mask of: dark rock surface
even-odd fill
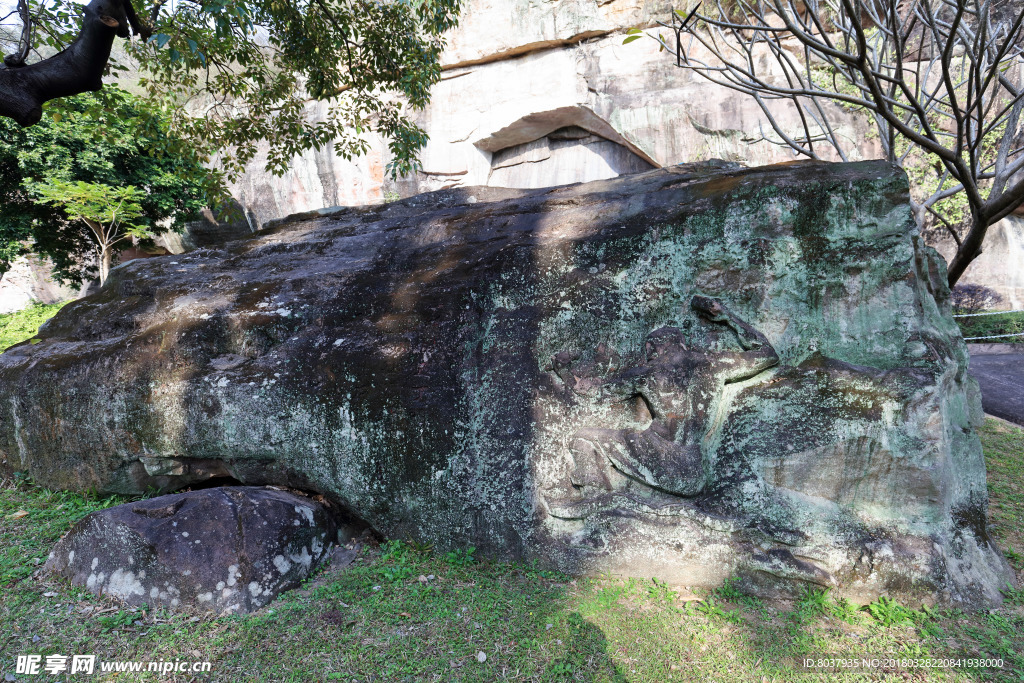
[[[982,402],[985,412],[1020,425],[1024,427],[1024,352],[971,355],[970,361],[970,373],[979,382],[982,394]]]
[[[187,250],[217,246],[230,241],[250,236],[253,231],[242,207],[236,200],[232,199],[224,206],[213,209],[207,208],[202,211],[198,219],[187,223],[181,237],[183,244]]]
[[[220,613],[248,613],[268,603],[282,591],[298,586],[330,551],[335,540],[335,523],[323,506],[309,499],[278,490],[256,487],[220,487],[162,496],[94,512],[74,526],[56,545],[44,568],[96,593],[114,595],[132,605],[205,608]]]
[[[908,206],[906,177],[881,161],[842,165],[803,163],[747,170],[720,163],[671,168],[594,183],[533,191],[480,188],[435,193],[389,204],[297,217],[223,247],[125,265],[102,292],[64,308],[35,340],[0,354],[0,467],[25,471],[45,486],[124,492],[176,489],[210,477],[230,476],[246,484],[272,483],[320,493],[386,537],[416,538],[446,548],[473,544],[484,556],[535,557],[571,572],[612,571],[695,585],[714,585],[737,573],[751,590],[771,595],[814,583],[860,602],[884,593],[907,599],[976,604],[994,602],[1011,574],[986,532],[986,473],[975,427],[982,416],[976,383],[967,376],[967,354],[950,314],[943,262],[920,241]]]

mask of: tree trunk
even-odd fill
[[[982,246],[989,226],[986,220],[973,215],[971,227],[950,262],[948,268],[948,285],[952,289],[968,267],[983,251]]]
[[[101,246],[100,271],[100,281],[101,287],[104,286],[108,277],[111,266],[112,258],[112,248],[109,246]]]

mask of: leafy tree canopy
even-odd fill
[[[407,118],[406,105],[416,108],[426,105],[431,86],[439,80],[443,33],[456,24],[460,0],[93,0],[84,8],[69,0],[18,0],[18,10],[9,17],[8,69],[0,69],[0,113],[29,126],[41,115],[41,104],[56,97],[99,88],[101,75],[137,77],[149,100],[168,107],[173,128],[195,143],[216,154],[222,167],[235,174],[256,155],[258,143],[268,142],[267,169],[281,173],[296,153],[334,143],[336,151],[349,158],[368,149],[367,132],[376,131],[389,140],[391,173],[398,175],[417,168],[416,154],[426,143],[426,133]],[[139,38],[108,57],[116,35],[126,39],[133,34]]]
[[[92,232],[99,261],[99,275],[101,285],[105,284],[117,253],[131,239],[146,239],[152,237],[152,233],[138,219],[144,215],[140,202],[143,195],[138,188],[131,186],[117,187],[101,184],[50,180],[45,182],[32,184],[31,189],[45,203],[61,206],[71,219],[83,222]]]
[[[158,109],[116,87],[108,87],[98,93],[81,95],[52,102],[48,107],[48,113],[37,125],[23,129],[11,119],[0,119],[0,274],[12,258],[30,251],[48,258],[55,266],[57,276],[64,281],[74,281],[97,272],[91,256],[95,251],[94,236],[86,223],[67,214],[61,204],[47,203],[31,188],[43,185],[58,187],[81,183],[115,188],[138,187],[136,200],[142,215],[132,222],[151,234],[178,229],[202,208],[217,201],[224,193],[222,175],[203,166],[208,158],[171,132],[167,118]]]

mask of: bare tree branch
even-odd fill
[[[1024,8],[1012,11],[993,0],[736,0],[729,11],[717,0],[714,8],[700,12],[700,4],[682,20],[673,18],[674,46],[658,38],[663,47],[673,52],[678,64],[710,81],[754,98],[776,138],[760,137],[810,158],[821,158],[816,145],[830,147],[839,159],[848,159],[848,144],[836,135],[825,101],[864,111],[877,128],[887,159],[901,167],[911,163],[937,166],[936,184],[925,201],[913,203],[919,221],[929,213],[949,231],[958,247],[949,267],[949,283],[954,284],[978,253],[990,225],[1024,204],[1024,181],[1016,178],[1024,168],[1024,150],[1019,143],[1024,107]],[[955,196],[963,196],[971,215],[970,227],[961,236],[939,207]],[[767,103],[785,99],[796,109],[796,130],[787,130]]]
[[[22,31],[19,39],[18,52],[4,57],[3,64],[9,68],[18,68],[24,66],[31,50],[31,38],[33,23],[27,0],[19,0],[17,10],[22,23]]]

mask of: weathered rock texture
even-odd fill
[[[221,613],[248,613],[268,603],[282,591],[298,586],[328,553],[335,539],[335,523],[323,506],[307,498],[276,490],[253,487],[221,487],[158,497],[94,512],[75,525],[56,545],[44,568],[98,594],[114,595],[130,604],[207,609]]]
[[[131,263],[116,271],[105,291],[64,308],[37,339],[0,354],[0,460],[50,487],[126,492],[180,487],[204,478],[229,475],[246,484],[276,483],[322,493],[387,537],[414,537],[445,547],[469,544],[498,557],[536,557],[569,571],[614,571],[707,586],[739,573],[748,589],[769,595],[814,583],[861,601],[882,593],[949,603],[989,603],[1011,575],[986,531],[985,469],[975,428],[981,416],[977,385],[966,375],[967,353],[950,316],[942,260],[919,240],[908,208],[906,176],[879,162],[839,165],[803,163],[747,170],[720,163],[667,169],[546,191],[476,188],[440,192],[386,205],[304,216],[223,248]]]
[[[214,210],[206,207],[195,220],[186,223],[182,232],[170,232],[159,235],[154,242],[171,254],[178,254],[200,248],[216,246],[226,242],[247,237],[253,233],[256,229],[250,223],[241,204],[233,200],[228,205]]]
[[[53,278],[52,270],[48,263],[33,256],[19,258],[13,262],[10,269],[0,275],[0,314],[21,310],[36,302],[50,304],[81,296],[87,288],[88,283],[84,283],[79,287],[63,286]]]

